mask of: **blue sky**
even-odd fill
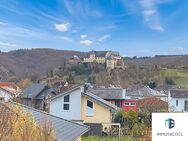
[[[158,54],[188,54],[188,2],[185,0],[1,0],[0,5],[0,51],[8,51],[23,48],[49,48],[67,50],[89,51],[90,50],[115,50],[120,52],[124,56],[150,56]]]

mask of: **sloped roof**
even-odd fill
[[[51,101],[58,98],[70,93],[76,90],[80,89],[81,86],[77,86],[73,88],[66,91],[62,93],[52,97],[47,100],[50,100]]]
[[[167,97],[167,95],[163,93],[161,93],[148,87],[144,86],[144,87],[137,90],[127,92],[126,95],[127,96],[132,96],[147,97],[153,96],[158,97]]]
[[[186,89],[171,89],[170,92],[171,97],[176,98],[188,98],[188,90]]]
[[[36,96],[36,99],[42,99],[47,96],[47,95],[51,93],[55,93],[53,89],[51,88],[47,89],[44,89],[44,91],[42,91],[42,93]]]
[[[21,90],[15,83],[11,82],[0,82],[0,88],[1,88],[13,94],[16,94],[20,92]]]
[[[162,93],[168,94],[169,90],[172,89],[185,89],[185,87],[184,86],[170,85],[165,85],[161,86],[157,86],[156,88],[153,89],[159,91],[160,92],[164,92]]]
[[[13,96],[15,95],[15,94],[5,89],[0,87],[0,91],[1,90]]]
[[[108,108],[112,110],[113,111],[117,110],[119,108],[113,104],[112,104],[109,102],[95,95],[90,92],[86,92],[86,93],[81,92],[82,96],[85,96],[95,101]],[[74,88],[63,93],[48,99],[51,101],[53,101],[53,100],[68,94],[76,90],[81,89],[81,86],[77,86],[79,87]]]
[[[86,97],[95,101],[107,108],[108,108],[113,111],[115,111],[119,108],[113,104],[112,104],[109,102],[93,94],[89,92],[85,92],[87,93],[82,93],[83,96],[87,96]]]
[[[16,89],[17,89],[17,87],[15,83],[11,82],[0,82],[0,87],[10,87]]]
[[[22,97],[20,98],[34,98],[36,97],[38,99],[42,99],[46,96],[51,92],[53,91],[53,90],[44,84],[35,83],[33,84],[24,90],[23,91],[20,96]],[[39,95],[40,94],[42,95]]]
[[[106,55],[107,51],[96,51],[95,53],[96,57],[106,57]]]
[[[138,100],[138,107],[140,108],[147,107],[152,108],[153,107],[157,109],[168,109],[168,103],[164,101],[159,99],[160,98],[152,97],[148,97],[143,99]]]
[[[96,57],[106,57],[106,53],[109,51],[90,51],[87,55],[86,57],[89,57],[91,53],[92,55],[94,53]]]
[[[67,120],[63,119],[64,118],[57,117],[48,113],[32,108],[24,105],[21,105],[21,106],[29,115],[31,112],[37,124],[41,124],[44,120],[46,120],[52,124],[55,134],[57,139],[61,141],[72,141],[88,131],[89,130],[88,126],[87,126],[80,124]],[[17,103],[13,103],[16,105],[17,105]],[[19,103],[18,105],[20,105]]]
[[[93,89],[89,89],[89,93],[90,91],[93,95],[94,94],[99,97],[107,100],[110,100],[123,99],[123,89],[119,88],[91,88]]]
[[[111,54],[114,55],[119,56],[120,55],[118,51],[111,51]]]

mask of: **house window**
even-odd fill
[[[129,106],[129,102],[125,102],[124,104],[125,106]]]
[[[188,101],[186,99],[184,104],[186,105],[184,106],[188,106]]]
[[[70,95],[66,95],[65,97],[64,95],[64,99],[63,110],[68,111],[70,108],[70,102],[69,104],[70,100]]]
[[[64,104],[63,107],[64,105],[64,110],[69,110],[69,104]]]
[[[136,106],[136,103],[132,102],[125,102],[124,105],[127,106]]]
[[[188,111],[188,101],[186,99],[184,102],[184,110],[187,111]]]
[[[178,100],[176,100],[176,107],[178,107]]]
[[[130,106],[136,106],[136,103],[132,102],[131,101]]]
[[[70,99],[70,95],[66,95],[65,97],[64,95],[64,102],[69,102]]]
[[[91,116],[93,115],[93,102],[92,102],[88,100],[87,101],[87,109],[86,113],[87,111],[86,115]]]

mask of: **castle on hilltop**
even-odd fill
[[[120,68],[124,67],[124,63],[123,59],[120,55],[119,52],[113,51],[96,51],[92,50],[92,52],[91,50],[87,56],[83,58],[83,62],[86,63],[90,63],[97,62],[95,63],[105,64],[107,69],[111,69]]]

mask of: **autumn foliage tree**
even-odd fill
[[[11,140],[22,141],[55,141],[55,138],[52,126],[48,122],[44,120],[44,122],[40,124],[40,125],[36,123],[32,115],[33,114],[30,114],[28,115],[25,110],[24,110],[19,106],[13,106],[10,104],[2,104],[1,102],[0,107],[0,140],[7,141]]]

